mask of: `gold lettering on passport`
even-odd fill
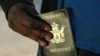
[[[42,17],[42,18],[51,19],[64,16],[66,15],[63,13],[59,13],[57,14],[52,14],[45,16],[47,15],[43,16]]]
[[[61,52],[70,51],[70,47],[65,47],[67,48],[58,48],[50,49],[50,52]]]

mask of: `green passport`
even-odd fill
[[[41,53],[43,53],[39,56],[77,56],[75,47],[72,33],[71,29],[70,22],[67,12],[67,10],[65,9],[59,9],[61,10],[53,11],[39,15],[42,19],[47,21],[52,27],[52,31],[51,32],[53,35],[53,39],[50,40],[50,44],[46,47],[40,50],[42,50]]]

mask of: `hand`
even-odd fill
[[[19,3],[14,5],[9,9],[8,16],[8,21],[9,27],[13,29],[15,31],[25,36],[27,36],[27,37],[32,39],[38,42],[41,46],[46,47],[44,46],[48,45],[48,39],[49,41],[52,37],[52,34],[50,33],[51,27],[47,22],[36,16],[37,14],[38,16],[38,14],[34,8],[34,6],[28,4],[22,3],[23,4]]]

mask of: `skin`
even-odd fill
[[[50,34],[51,28],[51,27],[48,23],[37,16],[35,15],[39,15],[38,14],[34,8],[34,6],[32,5],[27,4],[23,3],[19,3],[14,5],[9,9],[8,14],[8,19],[7,17],[8,21],[8,24],[10,28],[16,32],[17,32],[24,36],[28,36],[27,37],[36,41],[42,46],[44,47],[48,45],[48,41],[53,37],[51,33]]]

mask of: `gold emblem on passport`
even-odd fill
[[[53,33],[53,39],[50,40],[51,43],[60,44],[58,43],[63,43],[65,40],[64,32],[65,26],[63,24],[61,28],[60,29],[59,24],[55,23],[54,21],[51,26],[52,26],[52,30],[51,33]]]

